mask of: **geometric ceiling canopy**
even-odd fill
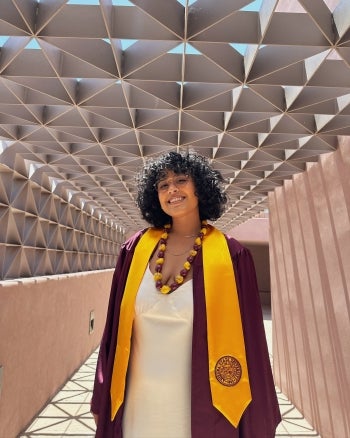
[[[317,161],[320,154],[336,150],[339,136],[350,136],[350,0],[215,0],[179,1],[129,0],[1,0],[0,19],[0,163],[62,197],[73,197],[77,205],[104,220],[128,230],[137,229],[144,225],[135,206],[135,174],[146,158],[167,150],[194,149],[207,156],[226,178],[229,203],[227,211],[218,222],[222,229],[228,229],[267,209],[267,194],[304,169],[307,162]]]

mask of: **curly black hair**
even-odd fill
[[[167,223],[171,223],[171,219],[161,208],[156,187],[157,183],[162,179],[169,170],[177,174],[185,174],[190,176],[194,183],[199,206],[199,214],[201,220],[216,220],[223,214],[227,200],[226,194],[224,191],[224,179],[220,172],[212,168],[207,158],[192,151],[182,152],[171,151],[161,155],[159,157],[148,160],[137,176],[137,196],[136,201],[141,213],[143,219],[153,226],[160,227]]]

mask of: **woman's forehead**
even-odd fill
[[[187,173],[179,169],[170,169],[166,168],[161,170],[158,175],[158,180],[161,179],[165,179],[170,178],[177,175],[185,174]]]

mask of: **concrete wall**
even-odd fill
[[[245,243],[252,245],[268,245],[269,241],[269,220],[268,215],[263,214],[263,216],[250,219],[247,221],[237,226],[230,230],[229,234],[235,238],[240,242]]]
[[[350,249],[350,139],[342,139],[338,151],[320,157],[320,162],[310,165],[304,173],[298,175],[270,194],[270,234],[271,280],[274,372],[276,383],[324,438],[344,438],[350,436]]]
[[[2,386],[0,396],[0,438],[14,438],[32,419],[84,361],[99,344],[104,324],[113,270],[102,270],[82,273],[0,282],[0,364],[3,368],[2,375]],[[94,331],[89,334],[89,320],[92,309],[95,315]]]

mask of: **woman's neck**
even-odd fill
[[[197,236],[200,230],[201,226],[201,222],[199,218],[198,216],[198,218],[193,220],[189,220],[188,218],[184,218],[184,220],[179,219],[173,220],[171,231],[172,236],[187,237],[192,237]]]

